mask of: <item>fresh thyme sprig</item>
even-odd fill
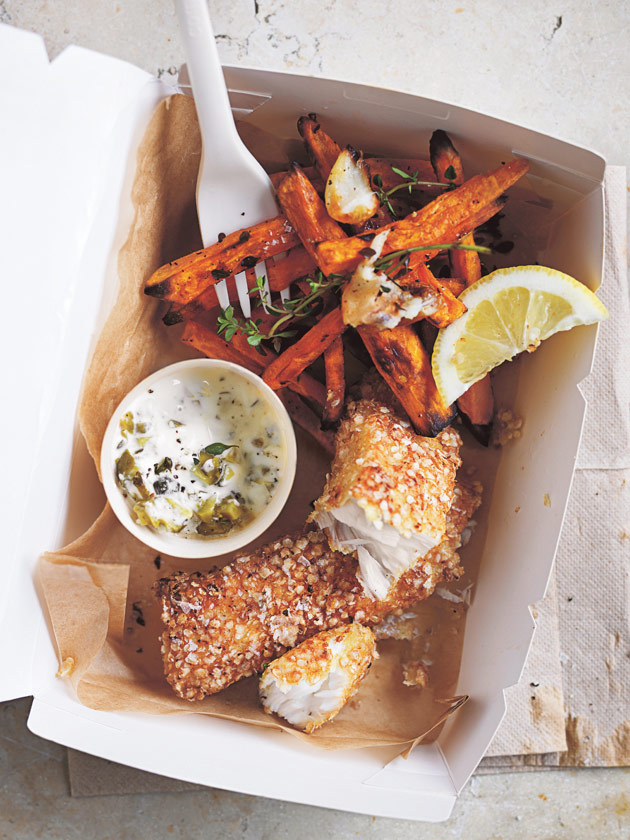
[[[262,341],[272,341],[274,349],[278,350],[281,338],[290,338],[298,334],[296,329],[287,328],[295,321],[314,314],[319,301],[325,293],[333,291],[341,286],[349,279],[347,275],[331,274],[327,277],[317,268],[314,278],[305,278],[311,291],[301,296],[274,304],[269,297],[264,277],[257,277],[255,287],[250,290],[250,294],[259,296],[268,313],[277,318],[267,332],[261,331],[262,319],[242,319],[237,316],[232,305],[221,311],[217,320],[217,333],[230,342],[236,333],[246,335],[247,342],[257,350],[261,355],[265,355]],[[373,262],[374,268],[385,273],[389,281],[397,285],[396,281],[408,271],[410,256],[412,252],[455,249],[475,251],[486,254],[493,252],[487,247],[453,242],[449,243],[429,244],[391,252]],[[365,257],[374,256],[375,252],[367,246],[360,253]],[[380,291],[387,292],[391,291],[390,287],[382,285]]]
[[[374,262],[374,268],[383,272],[391,279],[396,280],[403,274],[407,272],[411,253],[421,251],[458,250],[466,250],[473,251],[484,254],[488,254],[492,253],[492,249],[485,246],[473,245],[460,242],[453,242],[451,243],[434,243],[393,251],[381,257]]]
[[[294,319],[306,317],[314,312],[318,301],[325,293],[338,287],[346,278],[342,275],[332,274],[327,277],[317,268],[314,278],[303,278],[310,288],[310,292],[300,297],[283,301],[279,307],[270,302],[265,287],[264,278],[257,278],[255,289],[251,290],[250,294],[259,294],[264,305],[270,313],[278,315],[279,319],[275,323],[270,330],[268,337],[273,338],[281,337],[278,332],[283,325]]]
[[[246,336],[246,341],[262,355],[266,355],[261,343],[265,339],[277,339],[293,337],[296,333],[293,329],[274,333],[274,335],[266,334],[260,330],[262,319],[241,319],[235,314],[233,305],[229,305],[226,309],[222,309],[217,319],[217,335],[223,335],[226,341],[231,341],[236,333],[240,333]]]
[[[372,182],[376,188],[375,192],[379,201],[382,206],[386,206],[394,219],[398,216],[390,200],[392,195],[401,190],[406,190],[411,196],[412,188],[426,186],[441,187],[447,191],[455,188],[454,181],[456,177],[456,173],[453,166],[449,166],[445,172],[445,176],[447,183],[420,180],[418,169],[410,174],[392,165],[391,170],[404,180],[388,190],[384,190],[382,177],[379,173],[373,177]]]
[[[296,336],[296,329],[281,329],[294,320],[301,319],[313,314],[318,304],[318,300],[327,292],[333,290],[342,284],[346,278],[342,275],[332,274],[327,278],[317,269],[314,278],[305,278],[311,292],[299,297],[283,301],[278,305],[272,303],[267,292],[264,277],[257,277],[255,287],[250,290],[250,294],[259,295],[262,302],[269,313],[278,317],[267,333],[260,330],[262,319],[241,319],[235,314],[233,306],[229,306],[219,314],[217,321],[218,325],[217,333],[224,336],[225,340],[230,341],[237,332],[246,335],[248,343],[256,348],[264,356],[264,350],[260,343],[265,340],[274,341],[274,347],[278,349],[279,339]]]

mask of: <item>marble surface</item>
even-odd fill
[[[50,840],[166,840],[170,838],[224,840],[320,840],[324,838],[374,840],[592,840],[626,840],[630,834],[630,770],[620,769],[539,772],[474,778],[461,795],[449,822],[435,825],[383,819],[293,804],[212,789],[200,792],[144,794],[74,798],[69,795],[65,748],[33,736],[26,728],[29,700],[0,704],[0,838],[8,840],[30,840],[36,836]]]
[[[526,4],[508,0],[424,0],[286,0],[212,0],[211,7],[221,57],[227,62],[329,76],[393,87],[452,101],[594,148],[611,162],[630,166],[628,99],[624,88],[630,75],[630,52],[627,41],[630,5],[622,0],[596,3],[592,0],[531,0]],[[65,749],[31,735],[26,729],[27,699],[0,705],[0,838],[99,838],[176,837],[305,838],[336,837],[495,840],[605,837],[615,840],[630,837],[630,769],[555,771],[474,778],[464,791],[448,824],[435,826],[380,819],[289,804],[217,790],[77,799],[69,796]],[[73,43],[127,59],[160,76],[173,77],[183,57],[171,0],[0,0],[0,21],[42,33],[51,56]]]
[[[622,0],[553,0],[529,0],[528,4],[497,0],[319,0],[211,0],[212,15],[220,53],[223,61],[383,85],[462,104],[596,149],[612,163],[630,165],[630,147],[627,142],[630,108],[624,85],[630,75],[630,54],[626,35],[630,21],[630,5]],[[0,21],[42,33],[52,57],[72,42],[124,58],[158,75],[174,75],[183,57],[171,0],[91,0],[81,3],[63,0],[0,0]]]

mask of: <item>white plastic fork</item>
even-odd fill
[[[200,229],[204,248],[216,242],[221,232],[229,233],[261,222],[278,214],[273,187],[267,174],[243,144],[236,130],[209,14],[207,0],[174,0],[179,23],[202,137],[202,155],[197,183],[196,198]],[[235,282],[242,312],[247,319],[251,314],[251,304],[245,271],[235,275]],[[264,277],[264,294],[260,296],[263,306],[271,298],[264,262],[255,266],[256,277]],[[230,303],[226,279],[222,280],[215,288],[220,306],[225,310]]]

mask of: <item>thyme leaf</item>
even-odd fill
[[[376,195],[379,200],[380,204],[388,209],[393,218],[397,218],[397,214],[390,200],[392,195],[402,190],[406,190],[410,196],[413,188],[427,186],[440,187],[447,190],[453,188],[452,184],[445,184],[438,182],[420,180],[418,170],[410,174],[392,165],[391,168],[394,173],[403,179],[401,183],[396,185],[388,190],[384,190],[382,178],[380,174],[376,174],[372,180]],[[454,173],[453,178],[456,177]]]
[[[242,319],[237,316],[232,305],[221,311],[217,319],[217,334],[223,336],[226,341],[231,341],[236,334],[244,335],[248,344],[265,356],[265,351],[262,342],[268,340],[273,342],[274,349],[278,351],[279,341],[283,338],[290,338],[296,335],[297,331],[291,328],[294,322],[313,314],[316,310],[319,300],[326,292],[334,290],[347,280],[344,275],[331,275],[327,279],[320,270],[316,270],[314,277],[306,278],[310,292],[299,297],[288,299],[276,304],[270,300],[264,277],[257,277],[255,287],[250,290],[250,294],[258,294],[267,312],[277,318],[267,332],[261,329],[263,319]]]
[[[202,451],[212,456],[216,456],[220,455],[225,451],[231,448],[237,448],[236,445],[230,444],[225,444],[218,442],[216,442],[204,447]]]
[[[492,253],[492,249],[485,246],[467,244],[460,242],[453,242],[449,243],[434,243],[393,251],[381,257],[374,262],[374,268],[384,272],[390,280],[394,280],[398,279],[408,271],[410,254],[414,252],[423,251],[456,250],[463,250],[476,251],[477,253],[488,254]]]
[[[321,298],[329,292],[338,294],[342,286],[350,279],[347,275],[332,273],[327,277],[317,268],[313,276],[305,278],[309,291],[300,296],[275,303],[271,301],[264,277],[257,277],[255,286],[249,294],[258,294],[268,314],[276,318],[266,332],[262,329],[263,319],[239,318],[231,304],[219,313],[217,320],[217,333],[230,342],[236,334],[243,335],[248,343],[264,356],[265,352],[263,342],[269,341],[276,353],[280,351],[281,339],[294,337],[297,333],[295,326],[300,320],[316,313]],[[374,261],[374,269],[384,272],[389,282],[395,285],[409,270],[410,254],[419,251],[436,251],[452,249],[470,250],[485,254],[493,253],[489,247],[464,244],[460,242],[432,243],[390,252]],[[375,251],[368,246],[360,253],[365,257],[374,257]],[[380,292],[385,293],[391,291],[390,285],[380,285]],[[417,172],[407,176],[410,182],[417,176]]]

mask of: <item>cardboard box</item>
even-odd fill
[[[0,596],[0,652],[7,666],[0,675],[0,700],[34,694],[28,727],[38,735],[114,761],[193,782],[270,797],[383,816],[438,821],[448,818],[457,796],[484,753],[505,712],[503,690],[518,681],[535,628],[528,606],[543,596],[553,560],[570,486],[586,406],[577,386],[590,370],[596,341],[596,326],[556,335],[520,366],[514,408],[527,416],[522,437],[503,451],[489,510],[490,520],[479,581],[469,610],[457,694],[470,694],[470,700],[449,720],[435,743],[418,746],[407,760],[397,757],[399,747],[324,752],[272,731],[195,715],[155,717],[97,712],[80,705],[63,680],[55,678],[57,662],[33,582],[34,565],[41,551],[64,544],[89,526],[103,505],[103,494],[75,425],[76,406],[91,345],[116,294],[116,255],[131,221],[130,187],[137,145],[154,107],[173,89],[124,62],[71,46],[50,64],[40,37],[0,25],[0,103],[6,128],[0,135],[4,201],[0,209],[6,289],[11,314],[0,335],[7,399],[1,420],[12,480],[2,485],[5,549],[1,558],[4,584]],[[518,199],[540,236],[538,261],[580,277],[593,291],[601,282],[603,229],[603,158],[588,150],[448,103],[356,84],[239,67],[224,68],[235,115],[284,138],[294,137],[297,114],[317,111],[340,142],[403,157],[424,156],[417,139],[441,126],[455,138],[469,172],[492,168],[505,156],[522,155],[530,160],[529,190]],[[195,752],[154,746],[195,742]]]

